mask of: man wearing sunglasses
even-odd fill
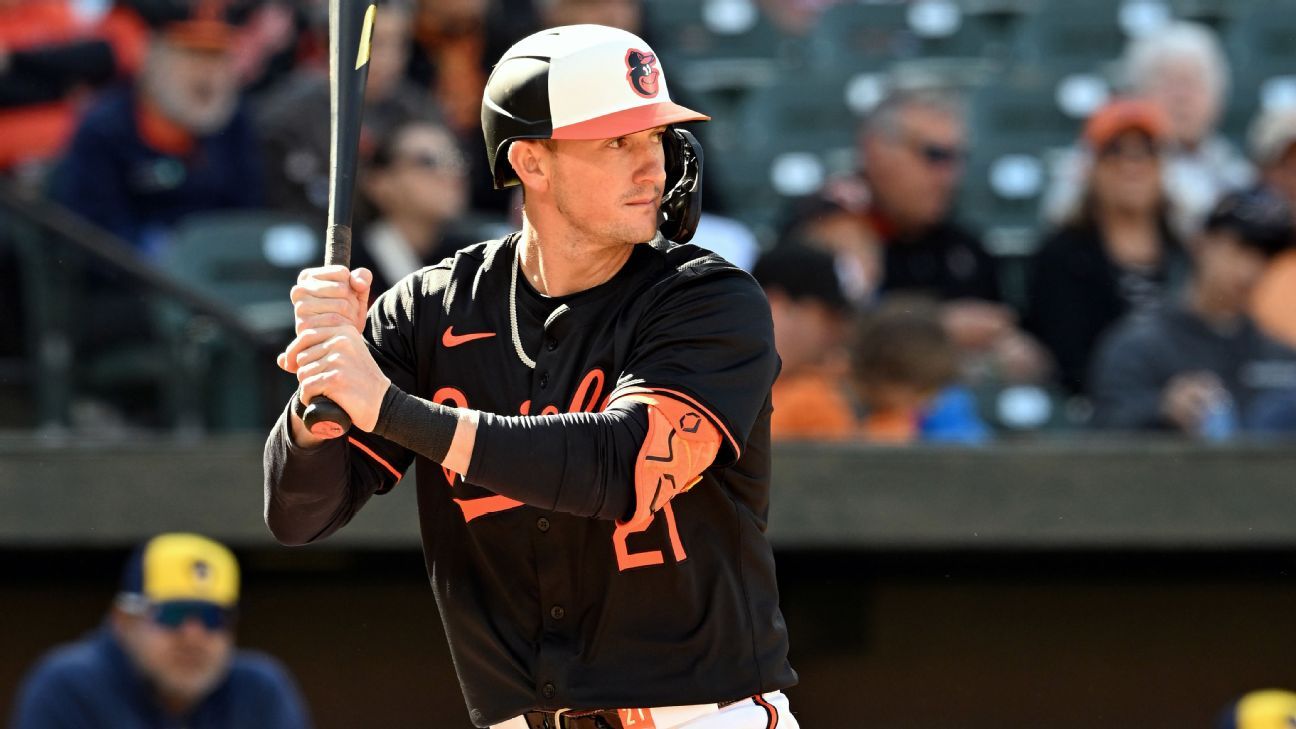
[[[120,590],[103,627],[79,642],[55,649],[34,668],[21,687],[11,725],[15,729],[111,728],[150,729],[304,729],[310,726],[302,700],[287,673],[272,658],[234,649],[234,630],[239,587],[238,564],[226,547],[198,535],[177,533],[156,536],[136,550],[126,564]]]
[[[861,126],[858,142],[860,172],[857,189],[849,191],[867,211],[867,218],[884,244],[882,293],[906,292],[932,296],[942,302],[942,322],[964,356],[988,361],[1010,381],[1035,381],[1047,371],[1046,361],[1039,346],[1019,329],[1015,312],[1003,303],[996,263],[977,236],[955,221],[954,202],[963,174],[968,145],[964,106],[955,95],[936,89],[900,89],[884,97]]]

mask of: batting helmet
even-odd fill
[[[612,138],[680,122],[709,120],[707,116],[672,102],[656,53],[638,36],[619,29],[596,25],[576,25],[543,30],[519,41],[502,56],[489,77],[483,95],[481,117],[488,159],[497,190],[519,184],[519,180],[508,159],[508,147],[519,139],[556,139],[579,140]],[[690,133],[672,127],[665,136],[667,180],[662,204],[664,236],[685,243],[694,231],[700,212],[701,147]]]

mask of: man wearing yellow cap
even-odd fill
[[[81,641],[55,649],[31,671],[19,693],[12,729],[114,728],[151,729],[303,729],[310,726],[302,700],[285,670],[267,656],[234,649],[234,626],[239,588],[239,567],[232,553],[222,545],[198,535],[174,533],[155,536],[135,551],[124,569],[122,586],[104,626]]]

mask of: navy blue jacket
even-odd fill
[[[157,704],[147,681],[137,672],[108,628],[104,627],[79,642],[57,648],[47,655],[25,679],[17,698],[11,729],[307,729],[311,725],[301,697],[287,672],[269,656],[246,651],[237,651],[227,676],[212,693],[185,717],[168,716]]]
[[[191,152],[179,157],[154,149],[142,139],[136,120],[137,91],[124,86],[106,93],[86,112],[53,179],[53,195],[58,201],[98,225],[122,237],[146,253],[160,252],[170,229],[187,214],[224,209],[262,207],[264,200],[263,168],[259,145],[247,112],[241,107],[220,132],[197,138]]]

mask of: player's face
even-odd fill
[[[658,127],[613,139],[593,140],[559,140],[554,143],[551,190],[555,205],[567,224],[587,238],[611,244],[632,244],[648,241],[654,237],[659,223],[658,216],[665,180],[663,138],[665,127]]]
[[[164,699],[177,704],[192,704],[211,693],[227,673],[233,650],[233,636],[229,629],[209,629],[196,617],[190,617],[176,627],[167,627],[144,615],[136,615],[117,611],[114,618],[114,625],[126,651],[139,670],[150,680]]]

